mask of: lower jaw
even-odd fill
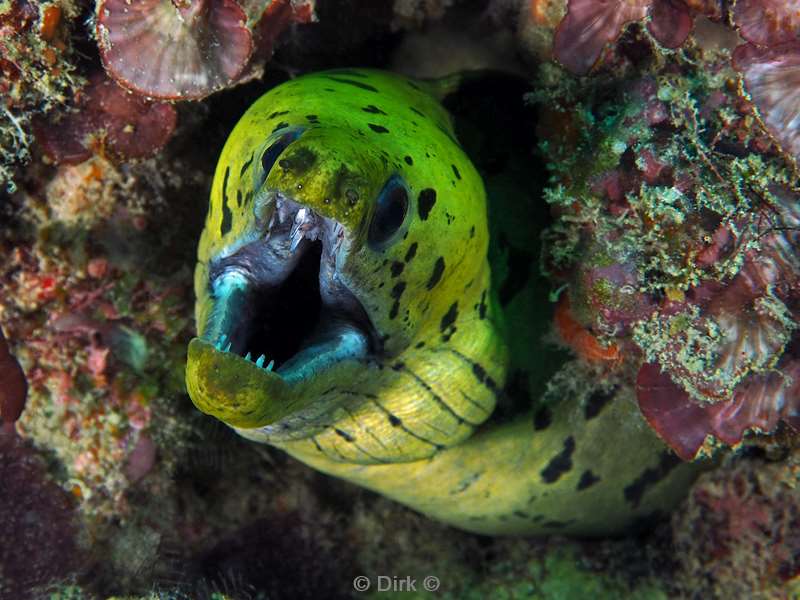
[[[262,367],[236,354],[222,350],[202,338],[194,338],[189,345],[186,373],[187,390],[193,402],[198,409],[238,429],[251,430],[279,424],[302,413],[325,411],[324,406],[319,402],[325,388],[339,379],[352,377],[360,368],[356,360],[362,360],[364,345],[361,336],[346,327],[331,333],[330,339],[308,348],[306,358],[299,354],[292,359],[293,365],[288,361],[281,373]]]
[[[311,342],[280,366],[277,372],[287,383],[292,383],[313,377],[333,365],[344,360],[364,360],[368,357],[369,347],[369,341],[366,335],[356,326],[344,320],[335,320],[326,323],[312,336]]]

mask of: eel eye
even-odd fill
[[[378,198],[377,205],[370,224],[368,235],[368,244],[375,249],[382,249],[398,230],[399,231],[404,222],[408,212],[409,202],[408,192],[399,177],[392,177],[384,187]]]
[[[261,187],[279,157],[291,143],[298,139],[303,132],[302,128],[297,128],[285,132],[266,148],[261,157],[261,169],[258,176],[256,189]]]

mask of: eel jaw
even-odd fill
[[[344,227],[336,220],[325,217],[277,192],[269,200],[272,210],[266,234],[210,262],[209,287],[212,309],[199,337],[190,342],[187,370],[187,387],[194,403],[202,411],[238,428],[254,428],[271,424],[299,410],[314,399],[300,392],[299,385],[347,360],[365,360],[376,355],[379,337],[362,304],[344,282],[340,269],[350,245]]]

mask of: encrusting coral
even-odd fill
[[[65,104],[73,91],[81,87],[83,79],[78,73],[75,63],[75,54],[69,42],[71,29],[79,11],[72,2],[31,2],[27,0],[0,3],[0,189],[12,191],[16,189],[13,176],[16,168],[30,159],[30,148],[32,143],[31,122],[34,116],[46,113]]]
[[[797,449],[793,455],[781,462],[769,462],[762,459],[740,460],[727,465],[714,472],[703,475],[694,487],[683,507],[674,515],[672,523],[676,554],[682,568],[678,578],[680,587],[702,597],[723,598],[794,599],[800,591],[800,502]]]
[[[106,516],[125,507],[124,493],[131,481],[139,478],[149,455],[153,460],[149,429],[154,404],[181,390],[182,343],[191,320],[185,315],[189,281],[180,282],[175,270],[167,280],[155,262],[160,243],[148,228],[148,220],[158,209],[158,198],[148,185],[157,185],[146,165],[124,174],[110,163],[97,157],[76,166],[60,166],[49,186],[42,190],[26,190],[27,209],[20,214],[21,226],[4,251],[7,258],[0,270],[0,316],[26,372],[30,389],[29,403],[16,425],[23,436],[49,447],[64,465],[62,484],[81,500],[82,512]],[[30,230],[36,231],[40,241],[29,245],[22,243]],[[124,472],[125,464],[133,464],[131,473]]]

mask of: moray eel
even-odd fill
[[[692,475],[643,424],[628,387],[580,392],[554,405],[538,406],[538,397],[525,398],[528,407],[511,418],[491,417],[513,380],[525,388],[542,379],[541,367],[550,360],[541,339],[551,315],[544,289],[530,283],[508,290],[509,255],[497,241],[512,235],[516,244],[535,249],[539,244],[525,211],[498,192],[488,210],[483,180],[457,140],[450,117],[437,98],[437,85],[379,71],[355,69],[317,73],[291,80],[266,93],[241,118],[226,143],[216,171],[195,274],[197,336],[188,347],[187,386],[194,404],[250,440],[273,445],[320,471],[362,485],[455,527],[486,534],[545,534],[602,535],[618,532],[653,514],[670,510],[685,492]],[[534,269],[534,251],[516,265]]]

